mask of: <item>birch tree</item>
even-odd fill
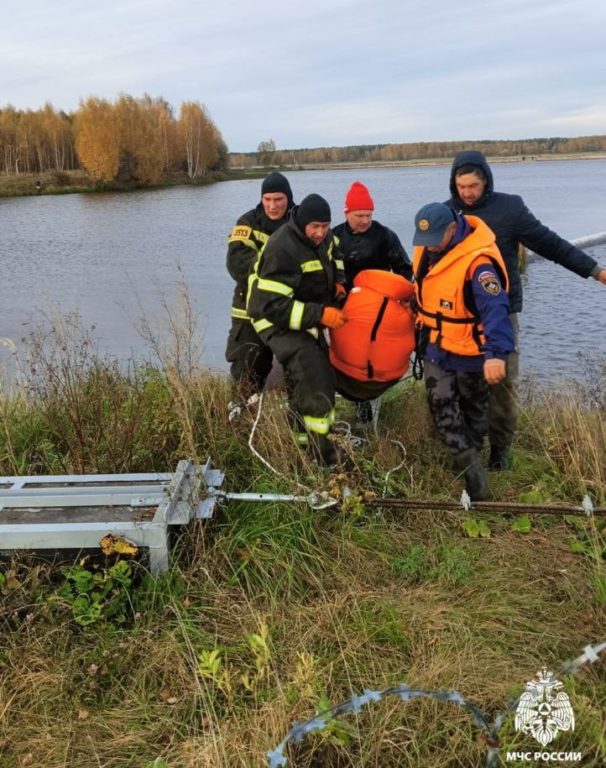
[[[76,149],[81,164],[94,179],[102,181],[111,181],[115,179],[118,172],[120,157],[120,135],[116,109],[108,101],[92,97],[81,103],[75,117],[76,139]]]

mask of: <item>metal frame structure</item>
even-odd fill
[[[0,551],[82,549],[97,548],[108,534],[149,550],[149,568],[154,575],[168,569],[169,561],[169,526],[185,525],[194,519],[210,519],[217,503],[240,502],[270,502],[303,503],[318,511],[336,505],[340,502],[326,492],[312,492],[307,495],[274,493],[228,492],[221,489],[225,472],[211,467],[210,457],[204,465],[195,465],[190,461],[180,461],[174,473],[0,477]],[[606,508],[595,508],[589,496],[585,496],[580,507],[560,505],[537,505],[501,502],[472,502],[464,491],[459,502],[393,498],[372,498],[364,503],[370,507],[455,510],[498,511],[511,514],[606,515]],[[344,489],[343,499],[352,493],[349,489]]]
[[[169,527],[188,523],[194,519],[209,519],[213,514],[217,498],[207,492],[222,486],[224,472],[211,468],[210,459],[203,465],[195,465],[189,461],[180,461],[174,473],[154,473],[91,475],[65,475],[0,477],[0,551],[98,548],[102,538],[108,534],[127,539],[135,545],[149,549],[149,567],[153,574],[165,571],[169,563]]]

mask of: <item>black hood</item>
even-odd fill
[[[473,150],[469,150],[458,153],[455,157],[451,168],[450,183],[450,192],[453,200],[458,200],[457,190],[455,180],[455,175],[458,169],[467,165],[471,165],[480,168],[483,172],[487,180],[487,185],[484,196],[491,194],[494,190],[494,185],[492,172],[488,163],[484,155],[479,151]]]

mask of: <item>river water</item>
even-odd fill
[[[0,337],[10,337],[20,349],[23,339],[50,314],[78,311],[84,328],[92,328],[99,350],[122,359],[148,360],[153,354],[140,332],[142,317],[159,334],[166,325],[168,307],[177,314],[178,285],[186,283],[203,335],[203,364],[213,370],[225,370],[224,345],[228,329],[232,284],[225,268],[226,238],[238,216],[256,204],[260,191],[260,180],[225,182],[198,188],[183,187],[144,192],[31,197],[0,200]],[[522,371],[546,381],[579,376],[580,360],[606,357],[606,288],[591,279],[585,280],[542,258],[531,263],[524,278],[524,309],[521,319]],[[494,164],[495,186],[500,191],[521,194],[534,214],[568,240],[606,230],[606,160],[584,160]],[[341,222],[344,195],[352,181],[359,179],[368,185],[375,200],[375,218],[395,230],[410,253],[414,215],[423,203],[447,198],[449,169],[445,166],[425,167],[290,172],[289,176],[296,201],[313,191],[324,195],[332,206],[334,224]],[[606,266],[606,245],[587,251]],[[8,349],[0,345],[0,365],[9,368]]]

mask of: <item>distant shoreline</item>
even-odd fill
[[[287,172],[311,170],[330,170],[366,168],[380,168],[450,166],[453,158],[435,158],[433,159],[423,159],[384,161],[308,163],[277,166],[257,166],[252,168],[236,167],[230,168],[230,175],[234,174],[239,175],[243,178],[256,177],[261,177],[271,171],[276,170]],[[557,155],[539,155],[493,156],[487,155],[487,159],[490,164],[499,163],[538,162],[584,160],[606,160],[606,153],[601,152],[593,153],[576,153]]]
[[[26,173],[5,175],[0,175],[0,198],[85,193],[125,192],[155,190],[177,186],[199,186],[225,181],[262,178],[273,170],[288,173],[304,171],[340,170],[383,168],[450,166],[453,158],[423,159],[385,161],[309,163],[230,168],[224,172],[211,174],[194,182],[181,175],[174,175],[154,186],[138,185],[131,183],[112,182],[100,184],[91,179],[83,171],[61,172],[50,172],[43,174]],[[606,160],[606,152],[593,152],[552,155],[542,154],[527,155],[497,156],[486,155],[490,164],[507,163],[588,160]]]

